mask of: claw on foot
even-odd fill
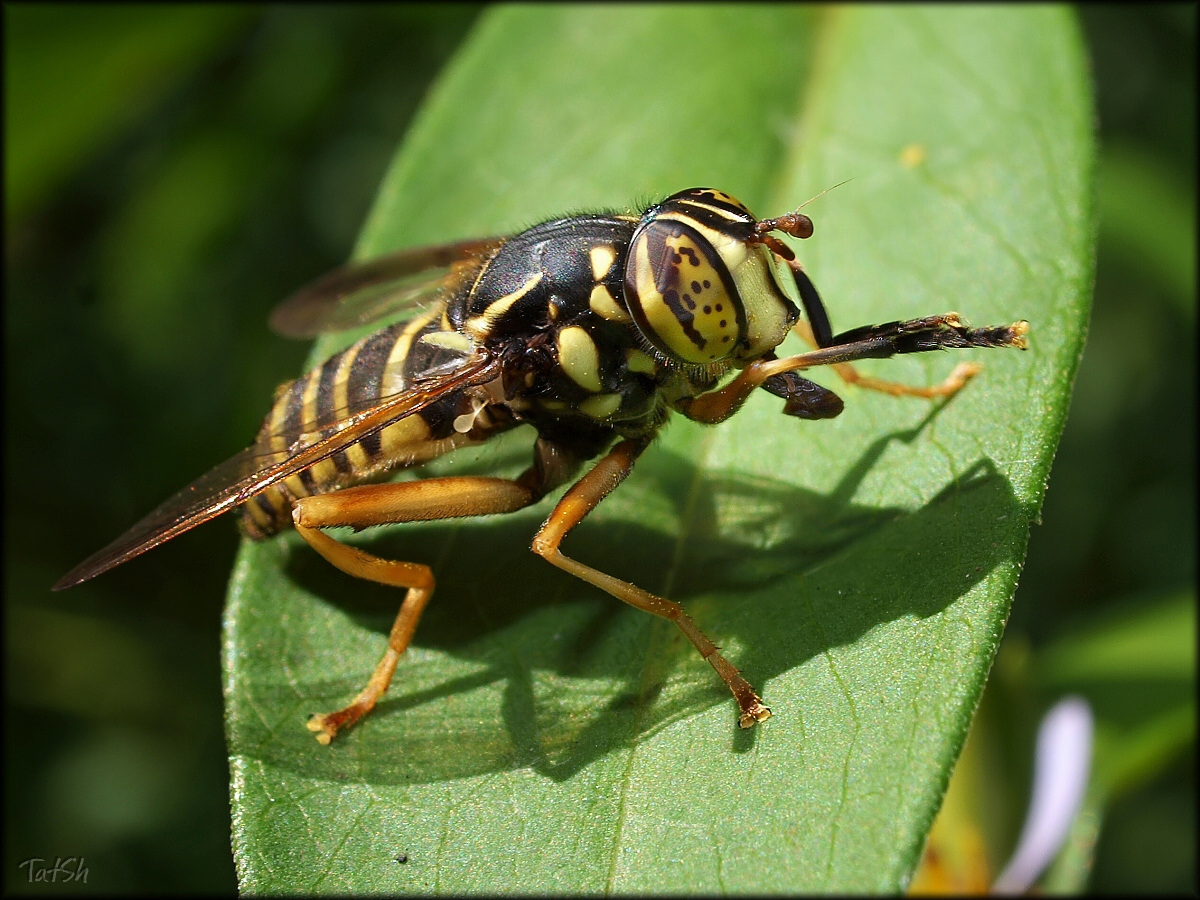
[[[756,699],[755,703],[749,708],[744,710],[739,718],[739,726],[744,729],[751,728],[756,724],[764,721],[772,716],[771,710]]]
[[[322,745],[329,745],[338,732],[338,723],[330,721],[333,716],[322,714],[312,714],[306,722],[307,729],[315,734],[316,740]]]

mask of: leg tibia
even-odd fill
[[[624,480],[647,442],[629,440],[619,444],[567,492],[535,537],[531,549],[555,566],[603,590],[634,607],[674,622],[725,682],[738,702],[740,710],[739,723],[745,729],[766,718],[771,714],[758,695],[732,664],[722,657],[719,651],[678,604],[565,556],[559,549],[560,542],[591,510]]]

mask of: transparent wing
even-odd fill
[[[423,380],[407,390],[382,399],[379,404],[301,436],[290,448],[273,452],[254,445],[222,463],[163,503],[111,544],[75,567],[52,587],[56,591],[81,583],[169,540],[249,500],[263,490],[307,468],[396,421],[421,410],[452,391],[486,383],[501,374],[500,361],[479,351],[450,374]]]
[[[460,274],[454,264],[477,258],[485,258],[503,243],[504,239],[496,237],[402,250],[373,260],[342,266],[301,289],[280,303],[269,316],[270,325],[278,334],[295,338],[312,338],[324,332],[350,329],[369,324],[388,316],[406,311],[434,298],[437,292]]]

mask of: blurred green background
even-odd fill
[[[476,7],[6,6],[5,24],[5,340],[6,890],[31,891],[21,860],[83,855],[91,892],[234,891],[219,663],[221,605],[238,535],[229,520],[201,528],[83,587],[52,596],[48,585],[175,490],[250,442],[277,383],[299,372],[308,347],[269,334],[266,313],[289,290],[346,259],[391,154],[432,81],[472,25]],[[1000,655],[968,747],[983,775],[972,796],[994,867],[1002,863],[1020,825],[1036,718],[1063,692],[1082,692],[1097,710],[1095,783],[1076,835],[1084,862],[1059,864],[1059,884],[1106,892],[1195,890],[1195,6],[1105,6],[1079,11],[1093,57],[1100,131],[1098,264],[1094,315],[1071,414]]]

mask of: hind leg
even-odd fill
[[[299,499],[292,514],[297,532],[323,557],[346,574],[383,584],[408,589],[390,633],[387,647],[365,687],[349,705],[334,712],[312,716],[306,725],[322,744],[329,744],[340,730],[350,727],[373,709],[392,681],[400,656],[404,653],[436,585],[432,572],[426,565],[384,559],[343,543],[323,533],[319,528],[343,525],[365,527],[378,524],[491,514],[515,511],[539,499],[547,488],[534,469],[518,480],[475,477],[456,477],[355,487]]]

